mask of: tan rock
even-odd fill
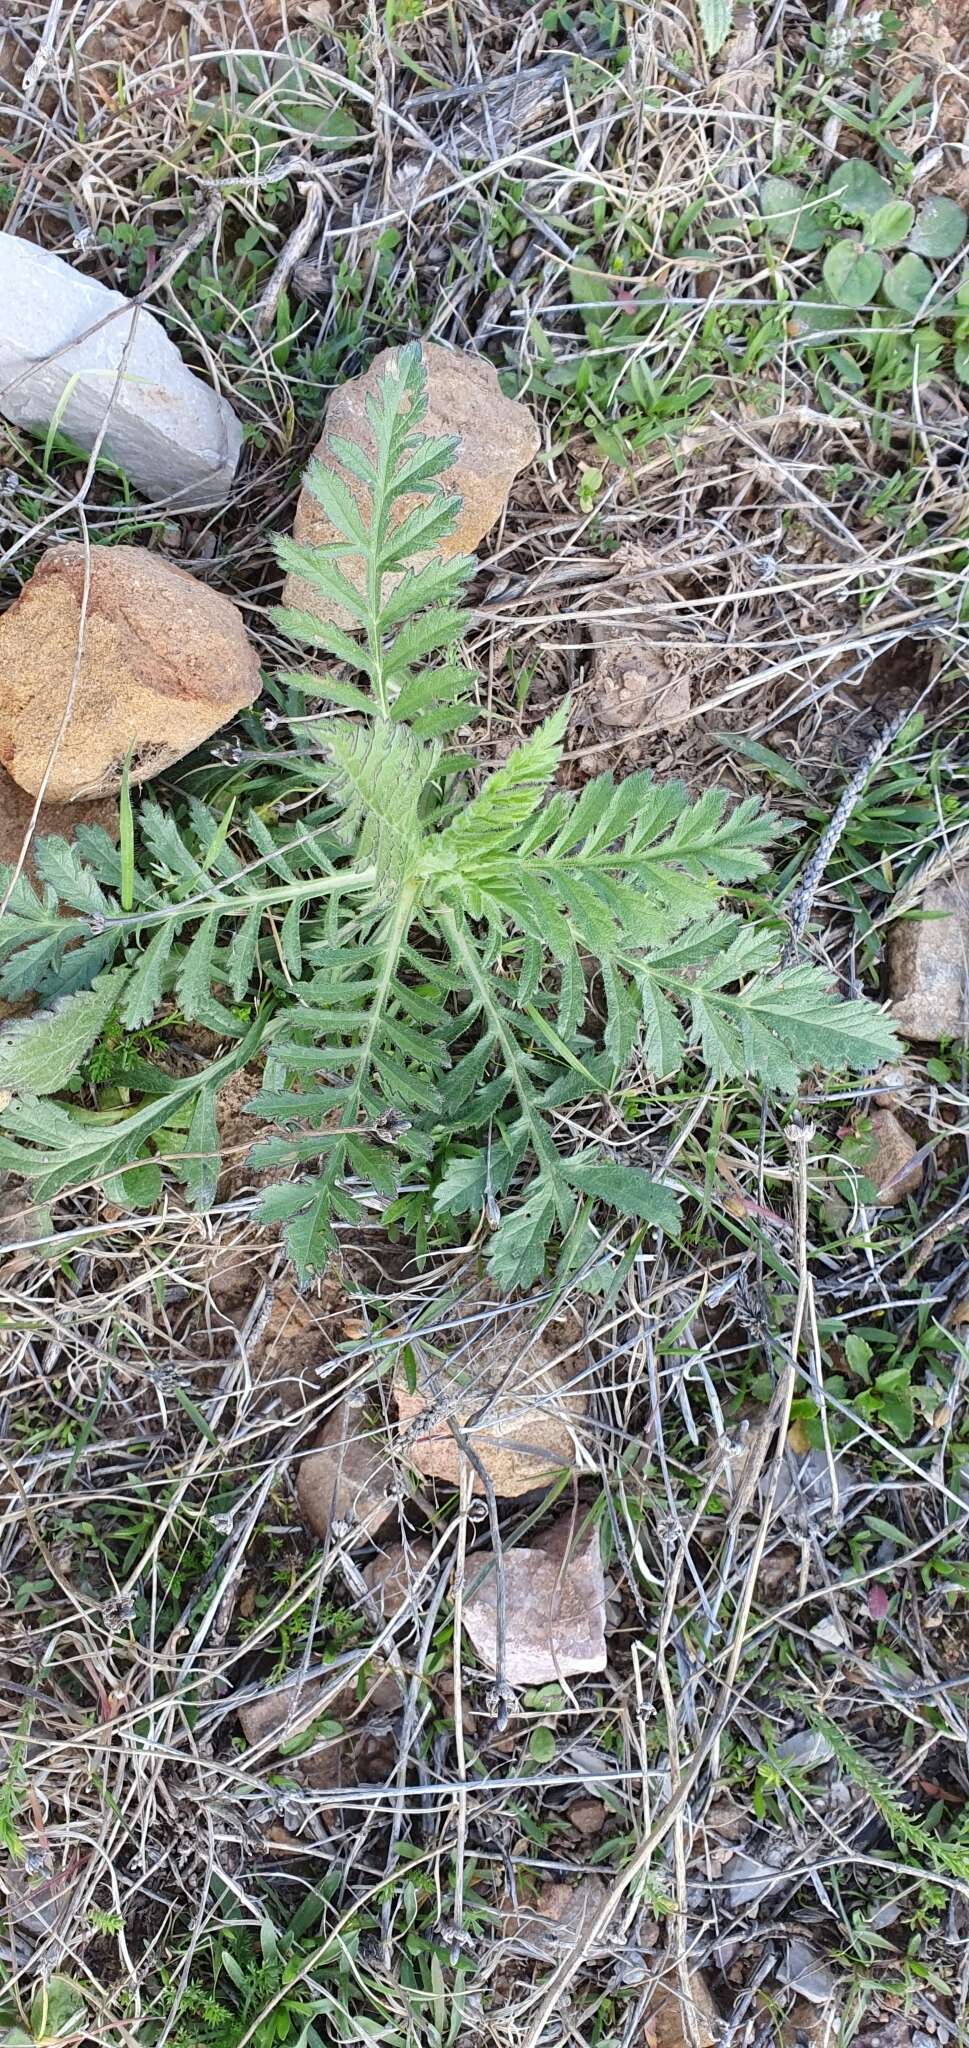
[[[125,546],[92,548],[89,598],[71,715],[62,739],[57,740],[77,662],[84,577],[84,549],[71,542],[49,550],[15,602],[0,619],[0,761],[22,789],[36,795],[53,752],[46,797],[54,804],[116,792],[129,748],[133,783],[153,776],[202,743],[259,694],[259,665],[235,606],[185,572],[141,548]]]
[[[297,1680],[240,1704],[237,1711],[241,1729],[250,1747],[264,1746],[272,1740],[274,1748],[304,1733],[318,1713],[324,1712],[319,1704],[325,1693],[324,1681],[317,1679]],[[327,1718],[340,1719],[331,1704],[326,1709]]]
[[[771,2030],[766,2038],[771,2048],[794,2048],[840,2048],[842,2037],[842,2014],[834,2003],[822,2009],[799,1997],[786,2015],[781,2018],[781,1998],[777,1991],[758,1993],[754,2006]],[[890,2027],[886,2026],[884,2032],[879,2033],[878,2048],[892,2048]],[[901,2042],[896,2042],[893,2048],[902,2048]],[[908,2041],[905,2048],[912,2048]]]
[[[276,1750],[303,1735],[317,1719],[350,1727],[357,1718],[376,1712],[393,1711],[399,1704],[399,1691],[393,1679],[384,1668],[376,1669],[368,1666],[368,1682],[358,1690],[357,1681],[351,1680],[333,1690],[333,1678],[293,1679],[274,1689],[241,1704],[238,1709],[239,1723],[250,1747],[269,1745]]]
[[[494,367],[486,360],[429,343],[421,344],[427,379],[427,412],[422,430],[429,436],[458,436],[459,445],[453,467],[441,474],[445,489],[463,499],[454,532],[440,541],[434,552],[445,559],[472,552],[504,510],[512,480],[536,454],[541,436],[527,407],[502,395]],[[330,437],[354,441],[372,455],[374,442],[365,407],[392,361],[394,350],[381,351],[366,373],[340,386],[329,399],[324,433],[314,454],[346,482],[363,508],[368,507],[368,492],[329,454]],[[294,539],[303,546],[318,546],[341,538],[308,488],[303,487],[294,519]],[[347,628],[354,623],[344,608],[329,603],[312,585],[291,574],[284,587],[284,603]],[[350,555],[340,565],[356,587],[364,587],[363,561]],[[421,498],[403,498],[395,512],[397,523]],[[414,558],[414,567],[431,558],[430,551]]]
[[[363,1568],[362,1576],[369,1591],[375,1595],[381,1620],[386,1620],[396,1615],[412,1601],[416,1582],[431,1556],[431,1547],[418,1539],[406,1545],[395,1542],[384,1546],[378,1555]]]
[[[349,1532],[346,1538],[349,1550],[370,1539],[387,1522],[394,1510],[390,1462],[378,1433],[378,1425],[362,1393],[345,1396],[327,1422],[312,1452],[301,1461],[295,1486],[301,1511],[315,1534],[326,1538],[338,1523]]]
[[[863,1164],[864,1175],[876,1188],[876,1206],[893,1207],[917,1191],[921,1184],[923,1163],[913,1141],[891,1109],[877,1109],[870,1116],[871,1149]]]
[[[505,1596],[505,1658],[503,1676],[511,1685],[538,1685],[576,1674],[602,1672],[608,1662],[605,1636],[606,1598],[598,1531],[574,1529],[571,1516],[565,1516],[528,1546],[512,1546],[502,1556]],[[470,1557],[467,1568],[468,1593],[462,1610],[465,1630],[484,1666],[497,1672],[497,1575],[491,1550]]]
[[[908,1065],[901,1063],[883,1066],[872,1075],[869,1084],[873,1092],[873,1100],[878,1108],[896,1109],[909,1104],[916,1084],[915,1072]]]
[[[248,1745],[263,1752],[262,1768],[272,1757],[289,1764],[294,1778],[314,1791],[337,1792],[343,1787],[361,1782],[375,1782],[393,1766],[395,1745],[388,1737],[386,1716],[400,1708],[399,1689],[386,1669],[373,1672],[366,1687],[360,1691],[352,1680],[337,1689],[331,1698],[331,1679],[298,1679],[238,1706],[238,1719]],[[323,1807],[324,1816],[334,1809]],[[308,1738],[303,1748],[299,1738]]]
[[[475,1334],[464,1347],[441,1360],[422,1353],[417,1362],[417,1387],[410,1392],[403,1362],[396,1367],[394,1382],[402,1456],[423,1476],[457,1487],[465,1457],[448,1426],[448,1415],[464,1432],[499,1496],[513,1498],[545,1484],[561,1469],[575,1465],[575,1439],[587,1412],[587,1396],[581,1383],[585,1354],[574,1349],[578,1326],[571,1321],[532,1338],[525,1315],[498,1317]],[[427,1433],[416,1433],[423,1416],[430,1416]],[[484,1490],[475,1474],[473,1491]]]
[[[969,866],[961,866],[950,878],[926,889],[919,908],[924,915],[894,925],[890,943],[891,1016],[899,1031],[914,1040],[935,1042],[944,1037],[969,1039]]]
[[[646,2007],[640,2048],[714,2048],[720,2033],[718,2012],[708,1985],[701,1973],[692,1972],[689,1979],[689,2008],[693,2021],[692,2032],[688,2023],[686,2000],[676,1975],[670,1972],[658,1982]]]

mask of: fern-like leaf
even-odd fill
[[[419,743],[405,727],[379,723],[357,727],[333,723],[326,731],[327,743],[332,766],[331,791],[342,812],[338,829],[349,845],[355,845],[360,858],[375,869],[375,895],[389,902],[413,877],[423,837],[417,814],[423,791],[438,761],[437,746]]]
[[[426,384],[420,348],[417,344],[396,354],[365,407],[373,447],[332,436],[327,451],[338,468],[313,461],[305,481],[339,539],[312,549],[284,539],[276,544],[279,563],[318,592],[326,607],[349,617],[351,629],[280,607],[273,614],[283,630],[326,652],[365,679],[368,696],[344,676],[291,675],[290,684],[345,708],[367,706],[381,718],[408,722],[419,736],[450,730],[463,720],[470,679],[457,662],[438,664],[434,696],[422,703],[418,688],[428,656],[452,649],[468,621],[457,603],[474,565],[469,558],[442,552],[441,545],[453,532],[462,501],[444,492],[439,479],[456,452],[456,440],[425,434]]]

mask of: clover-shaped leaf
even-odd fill
[[[893,264],[883,278],[883,293],[888,303],[901,312],[912,315],[919,313],[934,282],[931,271],[919,256],[907,252]]]
[[[824,260],[823,275],[825,283],[833,298],[839,305],[860,308],[871,303],[882,280],[883,268],[878,256],[874,252],[866,250],[856,241],[846,238],[833,245]]]
[[[780,176],[769,176],[763,180],[760,190],[760,207],[770,238],[786,244],[796,252],[806,253],[821,248],[827,232],[817,213],[817,206],[810,193],[794,181]]]
[[[827,190],[828,196],[836,201],[842,212],[866,221],[893,198],[890,184],[869,164],[861,159],[853,159],[835,169],[828,181]]]
[[[915,210],[908,201],[893,199],[876,210],[867,221],[864,236],[865,245],[872,250],[886,250],[898,246],[909,236],[915,219]]]
[[[919,255],[939,260],[952,256],[961,247],[966,235],[967,217],[963,208],[956,202],[940,194],[926,200],[908,237],[908,247]]]

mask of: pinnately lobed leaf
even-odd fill
[[[0,936],[0,993],[40,988],[47,1007],[0,1035],[0,1167],[27,1175],[43,1199],[94,1178],[142,1203],[156,1200],[162,1172],[174,1174],[195,1206],[212,1203],[218,1180],[217,1087],[236,1067],[264,1057],[263,1087],[247,1107],[273,1134],[261,1138],[255,1162],[290,1174],[263,1191],[260,1215],[278,1229],[301,1276],[325,1264],[343,1232],[383,1218],[425,1247],[436,1233],[479,1236],[493,1281],[505,1290],[595,1270],[605,1240],[677,1233],[683,1198],[635,1161],[635,1128],[607,1148],[598,1134],[616,1128],[615,1097],[634,1058],[637,1090],[687,1074],[684,1088],[752,1082],[789,1098],[806,1071],[869,1067],[897,1050],[887,1019],[869,1002],[842,1003],[815,966],[780,966],[781,935],[730,893],[764,875],[778,823],[750,800],[729,808],[719,789],[692,799],[682,785],[598,775],[576,793],[560,784],[570,706],[564,702],[484,777],[446,739],[467,718],[475,678],[458,652],[467,564],[431,556],[415,574],[407,559],[451,530],[457,505],[439,487],[453,444],[424,434],[423,364],[417,349],[401,352],[369,407],[370,450],[342,444],[334,452],[355,489],[321,466],[310,479],[339,539],[320,551],[280,544],[280,557],[349,616],[346,629],[290,613],[279,620],[329,658],[335,672],[282,678],[282,686],[330,701],[329,715],[295,721],[296,752],[255,751],[261,795],[163,809],[150,799],[128,821],[121,855],[104,834],[41,842],[35,854],[40,887],[17,881]],[[174,1011],[213,1030],[228,1051],[187,1079],[127,1047],[125,1109],[89,1117],[55,1100],[96,1045],[112,1012],[131,1033]],[[905,224],[871,179],[843,178],[841,199],[887,244]],[[853,301],[883,261],[858,238],[836,245],[833,283]],[[704,31],[713,50],[729,31],[729,8],[705,6]],[[764,186],[779,228],[798,195]]]
[[[89,989],[62,997],[51,1008],[8,1023],[0,1034],[0,1088],[5,1094],[43,1096],[54,1094],[67,1086],[97,1041],[112,1010],[116,1007],[126,976],[124,969],[101,973]]]
[[[719,53],[729,35],[733,18],[733,0],[699,0],[699,18],[704,40],[708,53],[713,56]]]

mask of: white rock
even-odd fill
[[[93,448],[107,411],[110,417],[100,452],[122,469],[141,495],[181,509],[222,504],[230,493],[241,446],[241,428],[229,404],[190,371],[157,319],[52,253],[10,234],[0,233],[0,414],[17,425],[44,432],[57,414],[58,427],[88,452]],[[115,385],[134,319],[134,333],[116,393]]]

